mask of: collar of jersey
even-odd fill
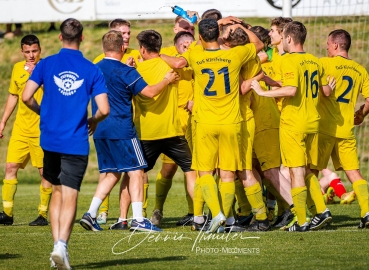
[[[60,53],[65,53],[77,55],[82,55],[82,52],[78,50],[65,48],[62,48],[60,51]]]
[[[205,49],[205,51],[217,51],[221,49],[219,48],[217,49]]]

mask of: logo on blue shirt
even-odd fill
[[[77,90],[77,89],[81,87],[84,81],[84,79],[80,80],[76,80],[80,77],[75,73],[71,71],[65,71],[60,73],[59,72],[59,77],[58,77],[54,75],[54,81],[55,83],[58,87],[58,89],[61,93],[62,94],[66,96],[70,96],[74,94]]]

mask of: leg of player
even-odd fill
[[[39,172],[41,177],[40,192],[40,203],[38,207],[38,216],[35,220],[28,224],[31,226],[44,226],[48,225],[47,217],[52,191],[52,184],[42,177],[43,173],[43,168],[39,168]]]
[[[361,229],[365,228],[369,228],[369,205],[368,184],[366,180],[364,180],[359,170],[347,170],[345,172],[347,176],[352,184],[361,210],[361,220],[358,228]]]
[[[109,200],[110,194],[108,194],[102,202],[99,209],[99,214],[97,217],[97,223],[101,225],[102,224],[106,224],[108,216],[109,206]],[[99,178],[99,182],[105,177],[106,173],[101,173]]]
[[[128,188],[131,199],[133,217],[130,230],[135,231],[142,231],[161,232],[162,230],[154,225],[147,219],[142,216],[143,194],[143,179],[144,175],[143,170],[132,171],[128,172],[130,179]]]
[[[14,198],[17,188],[18,181],[17,178],[17,173],[21,165],[22,164],[6,162],[6,165],[5,174],[3,182],[2,192],[3,208],[3,212],[0,213],[0,224],[8,225],[12,225],[13,223],[13,216]]]
[[[102,202],[105,198],[108,195],[119,180],[121,176],[121,173],[113,172],[104,173],[104,177],[99,182],[97,187],[89,209],[83,216],[80,221],[81,226],[88,230],[97,231],[101,231],[102,229],[96,221],[97,212]]]
[[[120,215],[116,222],[109,227],[110,230],[128,230],[128,222],[127,217],[129,209],[131,203],[131,199],[128,188],[129,186],[130,178],[128,174],[124,172],[120,186],[119,196],[120,214]]]
[[[259,182],[255,177],[251,170],[244,170],[238,173],[238,177],[242,181],[247,198],[252,208],[255,217],[255,221],[250,224],[249,231],[266,231],[270,230],[270,224],[267,218],[266,212],[266,208],[264,203],[263,198],[261,186]]]

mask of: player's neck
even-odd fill
[[[291,44],[289,47],[289,53],[300,53],[304,52],[303,45],[299,44]]]
[[[349,57],[348,52],[342,51],[340,52],[339,52],[334,56],[339,56],[343,57],[347,59],[349,59]]]
[[[202,44],[205,50],[216,50],[220,49],[219,43],[216,41],[212,42],[202,42]]]
[[[123,53],[111,52],[105,52],[105,57],[107,57],[115,59],[121,61],[121,60],[123,57],[124,53],[122,52]]]
[[[143,57],[144,60],[149,60],[151,59],[160,57],[159,54],[160,53],[146,53]]]

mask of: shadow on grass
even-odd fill
[[[73,269],[79,269],[77,268],[86,269],[96,269],[105,267],[109,267],[115,266],[121,268],[124,266],[138,264],[143,264],[157,262],[173,262],[187,260],[187,257],[183,256],[169,256],[171,257],[155,258],[144,258],[128,259],[124,259],[110,260],[98,262],[93,262],[86,264],[77,265],[73,265]]]
[[[330,226],[339,228],[342,227],[349,227],[353,226],[357,227],[359,225],[360,221],[360,217],[354,217],[346,215],[334,215],[333,218],[333,224]]]
[[[12,254],[7,253],[3,254],[0,254],[0,260],[11,259],[16,259],[22,257],[20,254]]]

